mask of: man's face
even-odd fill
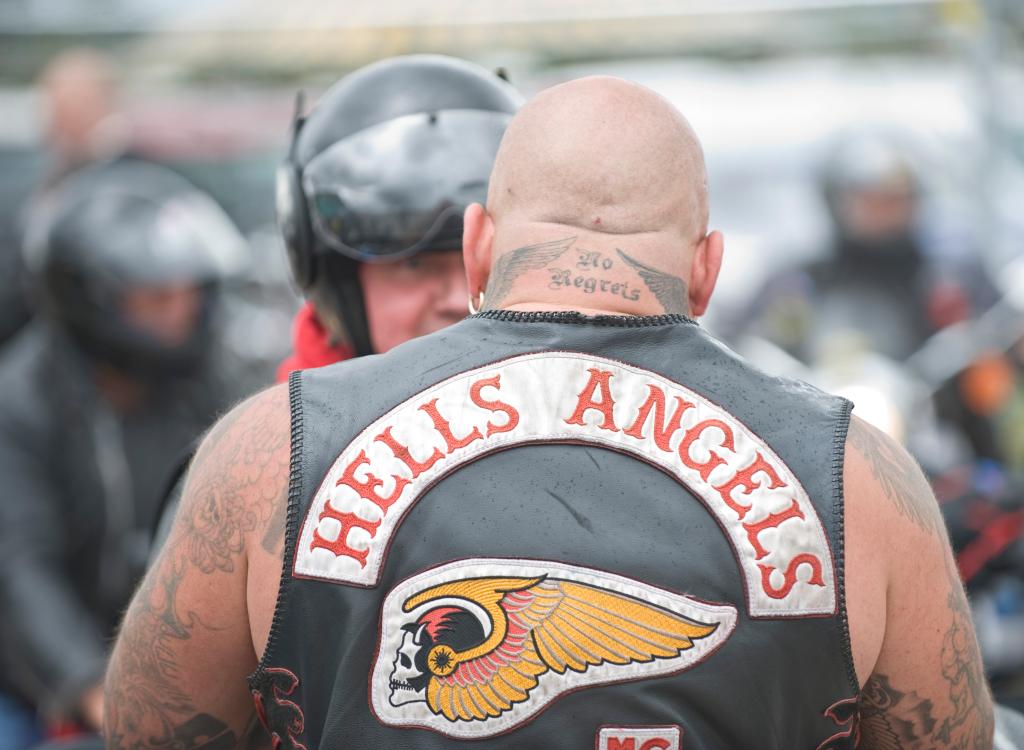
[[[866,242],[881,241],[904,234],[909,231],[913,224],[917,206],[916,196],[909,184],[875,189],[849,190],[840,196],[839,203],[840,219],[845,226],[849,234]]]
[[[129,289],[123,293],[121,301],[122,314],[132,326],[168,347],[175,347],[184,344],[192,335],[198,322],[203,300],[201,290],[191,284],[165,287],[137,287]]]
[[[374,264],[365,263],[359,265],[359,277],[362,285],[371,341],[375,351],[382,353],[410,339],[434,332],[460,320],[466,315],[468,292],[460,252],[423,252],[411,258],[394,263]]]

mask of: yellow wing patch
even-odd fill
[[[426,696],[430,709],[452,721],[472,721],[496,717],[527,699],[547,671],[581,673],[602,664],[625,665],[672,658],[693,647],[694,641],[712,635],[719,625],[698,622],[625,594],[579,582],[550,578],[475,578],[443,585],[410,598],[403,607],[406,611],[434,599],[453,597],[471,600],[484,610],[492,620],[492,631],[482,644],[466,651],[446,654],[453,667],[432,674]]]

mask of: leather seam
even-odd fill
[[[268,638],[263,654],[255,670],[248,680],[251,688],[256,689],[264,679],[284,620],[287,596],[291,581],[291,561],[297,542],[296,532],[298,517],[298,509],[301,498],[301,464],[303,440],[303,415],[301,395],[301,371],[297,370],[290,373],[288,386],[291,417],[290,438],[289,481],[288,485],[284,551],[278,593]]]
[[[845,446],[854,403],[844,398],[839,407],[833,441],[832,479],[833,491],[833,515],[836,540],[836,571],[839,608],[839,622],[844,663],[849,683],[855,693],[859,692],[860,688],[853,656],[846,597],[845,570],[845,518],[844,514],[845,498],[844,478],[845,456]]]

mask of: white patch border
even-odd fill
[[[743,580],[748,614],[753,618],[833,616],[838,612],[835,559],[823,523],[801,483],[789,468],[762,439],[736,417],[706,397],[655,372],[619,361],[594,355],[563,351],[546,351],[512,357],[459,373],[413,395],[363,429],[339,454],[324,477],[305,516],[297,542],[293,566],[294,576],[370,588],[377,586],[391,539],[409,510],[427,490],[447,474],[484,455],[512,447],[534,443],[566,442],[587,443],[636,456],[664,470],[697,497],[724,531]],[[452,392],[465,381],[508,374],[515,368],[530,370],[547,366],[582,369],[596,367],[613,371],[613,377],[625,374],[648,380],[666,392],[666,410],[671,410],[671,397],[678,394],[696,405],[703,416],[698,420],[720,419],[762,453],[794,495],[802,515],[802,546],[789,556],[790,561],[803,550],[819,557],[824,587],[812,586],[798,576],[796,584],[784,598],[770,598],[762,588],[758,561],[745,546],[746,534],[741,521],[726,508],[709,481],[702,480],[697,473],[654,448],[651,434],[640,440],[625,436],[621,428],[616,434],[599,429],[592,421],[582,427],[565,425],[566,429],[529,434],[522,404],[512,403],[520,413],[520,421],[514,431],[500,433],[448,454],[406,486],[398,499],[383,516],[374,538],[366,540],[369,552],[365,568],[352,569],[353,559],[335,556],[327,550],[310,548],[323,509],[342,490],[335,484],[345,468],[363,449],[369,452],[383,428],[400,424],[399,417],[415,417],[420,404]],[[506,378],[497,397],[505,401],[514,388]],[[787,530],[790,540],[796,535],[797,519],[789,519]],[[380,513],[369,501],[356,500],[373,515]],[[779,534],[777,527],[762,531],[767,539]],[[777,560],[776,572],[783,573],[786,562]],[[737,462],[736,470],[749,464],[751,457]],[[388,492],[393,484],[388,477],[382,490]],[[685,427],[672,438],[676,446]],[[615,407],[625,402],[620,393]],[[387,473],[376,468],[382,479]],[[774,553],[764,560],[772,562]]]
[[[562,696],[584,688],[642,680],[679,673],[696,666],[710,657],[728,641],[738,622],[738,611],[730,604],[707,602],[610,572],[553,561],[515,558],[470,558],[453,561],[424,571],[402,581],[390,591],[382,604],[374,664],[369,676],[370,707],[377,720],[388,726],[427,729],[456,739],[483,739],[508,732],[532,720]],[[402,622],[416,619],[419,610],[432,608],[436,603],[426,604],[407,613],[401,611],[402,604],[409,596],[433,586],[472,577],[493,576],[538,577],[542,575],[582,582],[629,596],[701,622],[716,622],[720,625],[712,635],[693,641],[694,646],[671,659],[661,659],[646,663],[632,662],[625,665],[606,664],[590,667],[581,674],[568,669],[563,675],[550,670],[539,677],[537,687],[531,691],[529,699],[497,717],[463,722],[454,722],[432,712],[424,701],[393,707],[388,700],[393,655],[401,642]],[[396,620],[390,631],[385,631],[390,615]]]

